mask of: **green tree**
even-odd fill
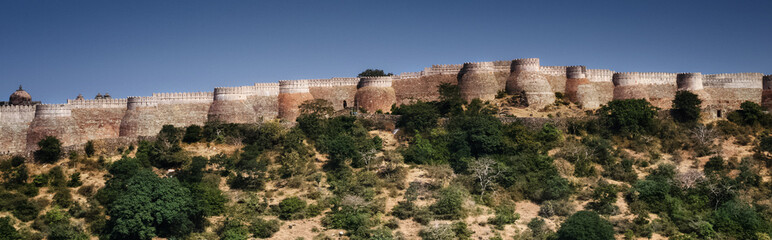
[[[465,193],[460,187],[450,186],[445,188],[440,191],[439,196],[436,202],[429,207],[439,218],[452,220],[459,219],[465,216],[466,212],[463,207],[463,204],[466,197]]]
[[[84,145],[84,150],[86,154],[88,157],[92,157],[93,156],[95,152],[95,148],[93,142],[94,141],[87,141],[85,147]]]
[[[735,111],[731,113],[727,116],[728,120],[740,125],[746,125],[750,126],[757,125],[769,125],[772,121],[772,117],[768,114],[764,113],[764,109],[758,104],[750,101],[745,101],[740,106],[740,110]]]
[[[163,237],[183,236],[191,231],[193,227],[193,220],[198,211],[195,207],[189,190],[181,185],[175,178],[168,178],[162,179],[150,171],[142,170],[126,181],[125,191],[118,196],[113,203],[109,205],[108,212],[110,218],[107,231],[110,239],[150,239],[156,236]]]
[[[467,102],[461,97],[460,90],[460,86],[448,83],[443,83],[439,85],[439,100],[437,104],[440,113],[444,115],[457,115],[463,113],[463,106]]]
[[[279,208],[279,218],[283,220],[288,220],[299,219],[303,218],[302,213],[304,209],[305,211],[306,206],[306,202],[302,200],[296,196],[292,197],[286,198],[280,202],[278,206]]]
[[[645,134],[649,132],[653,126],[653,122],[657,109],[644,99],[627,99],[623,100],[613,100],[602,106],[599,110],[600,120],[604,123],[615,133],[625,135],[629,137],[636,135]]]
[[[557,232],[557,239],[562,240],[614,240],[614,231],[612,225],[606,220],[602,218],[596,213],[588,211],[580,211],[574,214],[561,224],[560,228]]]
[[[52,136],[48,136],[43,139],[37,143],[39,148],[39,149],[34,152],[35,160],[42,163],[54,163],[60,159],[63,153],[62,148],[62,144],[60,140]]]
[[[396,126],[402,129],[408,134],[412,134],[424,132],[431,129],[436,128],[440,115],[438,109],[433,104],[425,102],[419,101],[409,105],[403,105],[393,110],[391,114],[397,115],[401,115],[397,121]]]
[[[3,217],[1,218],[0,219],[0,240],[20,240],[23,238],[22,237],[16,229],[12,225],[10,217]]]
[[[383,76],[391,76],[394,74],[390,73],[386,74],[383,70],[379,69],[366,69],[366,70],[358,74],[358,77],[364,77]]]
[[[683,123],[694,123],[699,120],[701,111],[700,106],[702,104],[702,100],[699,99],[699,96],[689,91],[678,91],[672,104],[671,114],[676,121]]]
[[[191,125],[186,128],[182,141],[186,143],[194,143],[200,141],[203,137],[203,129],[201,126],[197,125]]]

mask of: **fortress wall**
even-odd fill
[[[300,114],[299,106],[305,101],[314,99],[309,90],[308,80],[282,80],[278,82],[280,88],[278,98],[278,117],[288,121],[294,121]]]
[[[711,108],[720,109],[727,109],[729,110],[738,109],[742,102],[749,101],[762,104],[763,86],[763,75],[760,73],[726,73],[724,74],[719,74],[703,75],[704,90],[710,98],[708,104]]]
[[[48,136],[52,136],[56,137],[61,141],[63,146],[67,146],[79,144],[85,142],[83,130],[78,125],[72,116],[72,112],[70,106],[62,104],[43,104],[36,105],[35,116],[30,125],[27,135],[27,150],[35,150],[38,148],[37,143],[41,140]]]
[[[484,101],[493,100],[498,92],[498,82],[495,76],[492,62],[477,62],[473,63],[465,63],[458,76],[458,83],[461,95],[461,97],[468,101],[478,98]]]
[[[336,111],[344,109],[344,101],[347,108],[348,107],[353,107],[357,90],[357,85],[359,82],[359,78],[332,78],[330,79],[320,79],[308,80],[309,84],[309,91],[314,99],[323,99],[329,101],[333,106]]]
[[[608,102],[614,99],[614,89],[613,78],[614,72],[610,70],[600,69],[586,69],[585,75],[589,83],[580,85],[577,88],[577,103],[586,109],[595,109]]]
[[[214,96],[213,92],[201,92],[197,93],[155,93],[149,97],[129,97],[127,101],[127,109],[121,121],[119,129],[119,136],[135,137],[142,136],[154,136],[159,132],[163,125],[173,125],[176,127],[184,127],[195,124],[202,125],[206,123],[209,108],[213,101]]]
[[[555,102],[555,96],[552,84],[550,84],[550,80],[554,81],[558,81],[560,77],[556,75],[542,74],[538,58],[513,59],[513,70],[508,78],[506,87],[508,94],[519,94],[524,93],[529,107],[539,109]],[[565,69],[563,69],[562,85],[559,83],[555,83],[560,90],[565,90]],[[552,72],[555,68],[545,68]]]
[[[119,136],[126,137],[155,136],[160,130],[161,126],[157,116],[158,116],[157,105],[156,99],[152,97],[129,97],[127,100],[127,109],[121,121]]]
[[[68,99],[67,104],[71,109],[71,113],[73,118],[78,125],[84,132],[83,141],[99,139],[118,137],[120,130],[120,124],[127,107],[127,99],[98,99],[78,100]]]
[[[239,87],[219,87],[214,89],[214,99],[208,110],[207,117],[207,121],[215,121],[227,123],[252,123],[256,121],[256,114],[253,107],[249,101],[248,98],[257,94],[255,86],[241,86]]]
[[[394,79],[392,83],[392,87],[395,91],[396,101],[396,105],[406,104],[416,100],[427,101],[436,101],[439,97],[439,85],[445,83],[456,85],[458,83],[457,72],[452,74],[440,74],[426,75],[414,78],[404,78]]]
[[[577,92],[580,85],[585,85],[589,84],[589,80],[587,79],[586,68],[585,66],[570,66],[566,68],[565,76],[566,75],[565,87],[565,91],[564,91],[566,98],[573,102],[578,102]]]
[[[553,91],[554,92],[561,92],[565,93],[566,89],[566,79],[567,81],[566,72],[567,66],[541,66],[539,72],[545,76]]]
[[[394,88],[392,86],[393,76],[384,76],[382,77],[362,77],[357,87],[355,99],[358,107],[363,109],[369,113],[373,113],[379,110],[383,112],[389,112],[392,106],[396,101],[396,96]]]
[[[433,65],[429,68],[425,68],[424,72],[426,75],[443,74],[456,74],[460,71],[463,66],[463,64],[445,64],[443,65]]]
[[[767,75],[763,77],[763,84],[762,101],[762,105],[765,109],[769,110],[772,109],[772,75]]]
[[[27,135],[30,125],[34,118],[35,114],[35,106],[0,106],[0,134],[0,153],[20,153],[26,151]]]

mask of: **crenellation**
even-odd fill
[[[299,114],[299,106],[306,100],[321,99],[329,101],[336,111],[351,108],[388,112],[392,104],[403,104],[417,100],[434,101],[439,98],[438,89],[439,84],[457,84],[465,100],[475,99],[492,100],[499,91],[505,89],[511,94],[522,94],[529,107],[540,109],[555,102],[555,92],[563,92],[569,100],[586,109],[595,109],[614,99],[645,99],[661,109],[669,108],[678,90],[694,91],[703,101],[703,109],[711,116],[723,115],[716,112],[737,109],[743,101],[760,102],[765,109],[772,109],[772,76],[759,73],[722,73],[716,74],[645,72],[616,72],[606,69],[589,69],[585,66],[541,66],[539,58],[523,58],[512,60],[435,65],[418,72],[405,72],[398,75],[379,77],[354,77],[290,80],[233,87],[218,87],[210,92],[184,92],[154,93],[150,96],[133,96],[123,99],[113,99],[103,96],[98,99],[67,99],[65,104],[38,104],[21,88],[12,95],[10,102],[0,102],[0,153],[34,150],[36,142],[48,135],[57,136],[67,145],[80,144],[89,140],[122,137],[151,136],[157,134],[163,125],[169,124],[180,127],[214,121],[237,123],[251,123],[266,119],[280,118],[292,122]]]

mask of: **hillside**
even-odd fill
[[[595,112],[587,112],[558,96],[556,102],[542,109],[527,108],[520,97],[501,94],[494,102],[462,101],[456,90],[434,102],[416,102],[392,108],[395,117],[361,114],[352,117],[347,110],[335,112],[325,100],[315,100],[303,106],[296,123],[273,121],[257,124],[225,124],[213,122],[181,128],[165,125],[154,139],[112,149],[95,140],[77,151],[62,153],[61,142],[54,138],[44,139],[34,157],[8,156],[1,158],[0,234],[0,239],[256,239],[669,239],[769,239],[772,229],[771,175],[772,117],[756,104],[747,102],[725,120],[700,118],[696,95],[679,92],[673,112],[660,112],[644,100],[614,100]],[[505,117],[532,117],[545,119],[538,127],[521,122],[501,123]]]

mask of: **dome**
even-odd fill
[[[17,91],[16,91],[10,96],[9,101],[12,105],[20,105],[29,103],[31,100],[31,95],[22,89],[21,85]]]

